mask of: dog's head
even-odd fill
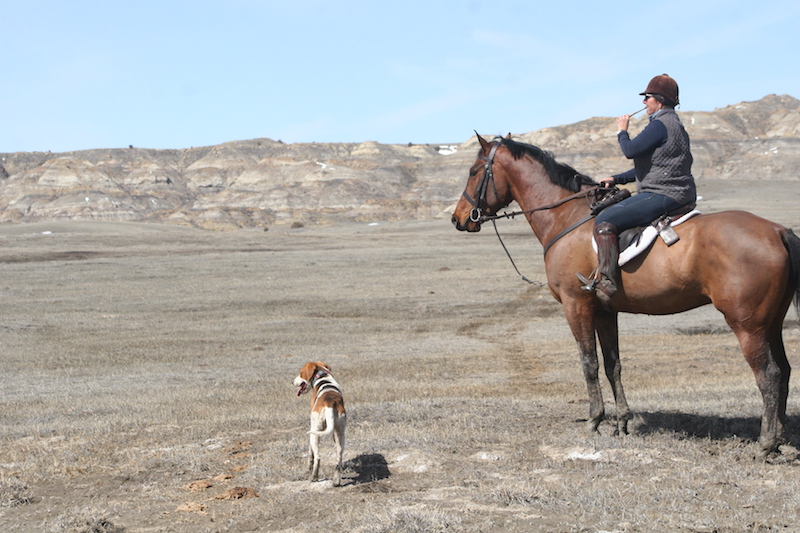
[[[313,388],[313,382],[320,377],[327,375],[331,373],[331,367],[325,363],[319,362],[308,362],[301,368],[299,375],[295,378],[293,383],[298,389],[297,397],[307,392]]]

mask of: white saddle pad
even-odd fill
[[[656,228],[650,224],[643,231],[637,241],[633,243],[624,250],[620,252],[619,259],[619,265],[622,266],[649,248],[658,235]],[[694,210],[672,221],[671,226],[675,227],[695,216],[701,214],[699,210]],[[592,238],[593,251],[597,252],[597,246],[596,241]]]

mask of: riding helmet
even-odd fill
[[[667,74],[663,74],[653,77],[650,81],[645,91],[639,94],[641,95],[650,94],[657,94],[663,96],[667,101],[666,103],[674,107],[679,104],[679,91],[677,82]]]

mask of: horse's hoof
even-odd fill
[[[614,428],[612,435],[615,437],[619,437],[621,435],[628,435],[627,421],[618,421]]]
[[[591,435],[595,435],[600,433],[599,430],[600,421],[599,420],[597,421],[589,421],[587,424],[587,432]]]
[[[779,447],[782,443],[780,439],[776,438],[764,439],[762,437],[759,441],[760,446],[755,458],[758,460],[766,461],[781,454]]]
[[[771,463],[777,458],[781,455],[779,451],[768,451],[764,449],[759,449],[754,458],[755,462]]]
[[[761,450],[766,453],[772,453],[778,451],[779,447],[782,443],[781,439],[773,437],[768,439],[760,438],[759,442]]]

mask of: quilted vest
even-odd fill
[[[652,119],[662,122],[666,127],[668,134],[666,142],[655,149],[650,156],[635,158],[634,163],[638,180],[638,191],[652,192],[666,196],[681,204],[688,204],[696,201],[696,190],[694,179],[691,174],[693,159],[690,149],[690,140],[676,112],[672,109],[666,109]]]

